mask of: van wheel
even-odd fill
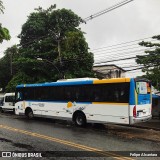
[[[1,106],[0,108],[0,113],[3,113],[4,112]]]
[[[29,119],[33,119],[34,117],[33,111],[30,109],[28,109],[26,113],[27,118]]]
[[[86,125],[86,118],[84,114],[82,113],[77,113],[75,116],[75,124],[78,126],[82,127]]]
[[[15,109],[13,109],[13,114],[15,114]]]

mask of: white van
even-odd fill
[[[0,106],[0,111],[2,112],[6,110],[7,111],[15,111],[15,93],[6,93],[3,98]]]

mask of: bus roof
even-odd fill
[[[17,88],[30,87],[35,87],[50,86],[62,86],[77,85],[93,84],[113,83],[121,83],[130,82],[130,78],[112,78],[114,79],[109,79],[93,80],[85,80],[73,81],[75,80],[71,81],[65,81],[49,82],[44,83],[28,84],[23,84],[17,85],[16,89]]]

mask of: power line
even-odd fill
[[[114,53],[116,51],[120,51],[117,49],[125,50],[128,49],[126,50],[134,48],[143,47],[141,46],[137,43],[135,43],[133,44],[123,46],[119,46],[118,48],[118,46],[114,48],[109,48],[105,47],[100,50],[94,52],[94,50],[90,51],[96,54],[104,53],[102,52],[106,51],[112,51],[113,49]],[[157,40],[155,40],[150,40],[150,42],[153,42]],[[129,46],[136,46],[134,47],[128,48],[126,47],[131,47]],[[121,48],[122,48],[123,49],[121,49]],[[99,52],[100,52],[101,53],[99,53]]]
[[[142,65],[135,65],[137,66],[129,67],[127,68],[132,68],[132,69],[129,70],[136,69],[138,68],[134,68],[132,67],[138,67],[139,68],[142,67]],[[96,71],[103,71],[101,72],[108,70],[113,70],[111,69],[104,69],[98,68],[100,69],[96,69]],[[124,67],[118,67],[121,68],[126,71],[129,71],[125,69],[124,68]],[[117,68],[113,69],[116,70],[117,70]],[[109,65],[108,64],[108,66],[109,66]],[[116,64],[116,66],[117,66],[117,65]],[[96,66],[95,65],[95,67],[96,67]],[[143,66],[143,67],[144,67],[145,66]]]
[[[103,61],[95,63],[96,64],[100,64],[109,62],[113,62],[118,61],[131,59],[135,59],[137,57],[133,56],[135,57],[122,58],[113,60]]]
[[[124,57],[124,59],[130,57],[131,57],[131,56],[136,58],[138,56],[146,56],[149,54],[144,54],[142,51],[141,53],[133,54],[131,54],[123,56],[111,56],[105,57],[101,58],[103,57],[95,59],[94,59],[96,63],[99,62],[106,60],[105,59],[109,60],[113,60],[120,59],[121,57],[122,61]]]
[[[153,37],[152,35],[151,37],[143,38],[135,40],[124,42],[112,45],[111,45],[104,47],[92,49],[91,51],[97,50],[101,49],[108,48],[121,45],[132,43],[138,41],[140,41],[148,39]],[[152,41],[153,41],[153,40],[152,39]],[[137,44],[137,43],[136,42],[136,44]],[[119,47],[118,46],[118,48],[119,48]]]
[[[90,20],[92,20],[92,19],[100,16],[111,11],[116,9],[124,5],[133,1],[134,0],[127,0],[120,2],[106,9],[92,15],[84,19],[83,19],[85,23]]]
[[[126,58],[126,54],[125,56],[120,56],[116,55],[119,57],[113,56],[111,57],[110,55],[108,58],[109,59],[113,58],[117,59],[115,58],[121,58],[122,61],[124,57],[125,58]],[[137,53],[137,51],[140,55],[139,51],[143,51],[145,50],[138,50],[135,52],[136,51],[132,52],[125,52],[128,53]],[[134,54],[128,54],[131,55],[129,56],[134,55],[135,59],[136,57],[136,55]],[[107,60],[107,58],[108,57],[104,57],[104,55],[102,60],[104,60],[104,58],[106,58]],[[102,59],[97,59],[100,61]],[[146,55],[142,55],[140,56],[144,56]],[[143,52],[141,53],[144,54]],[[99,63],[100,63],[100,62],[99,61]]]
[[[134,47],[136,48],[131,48],[134,49],[139,48],[139,50],[131,50],[125,49],[127,50],[124,49],[120,51],[127,51],[125,52],[116,52],[118,51],[112,52],[104,52],[107,54],[102,53],[97,55],[95,54],[94,53],[94,57],[98,57],[96,58],[101,57],[103,56],[103,58],[106,56],[112,56],[110,55],[115,56],[119,56],[117,57],[122,56],[128,55],[128,53],[131,54],[132,53],[136,53],[140,51],[144,51],[142,52],[149,51],[153,51],[151,50],[156,48],[145,49],[147,48],[140,49],[140,47]]]
[[[127,0],[123,1],[114,5],[114,6],[108,8],[95,14],[88,17],[83,20],[86,21],[90,20],[91,16],[92,18],[92,19],[97,17],[108,12],[120,7],[134,0]],[[38,40],[37,39],[35,40],[25,43],[21,43],[20,45],[27,45],[32,43],[36,43],[34,42]],[[45,36],[47,35],[43,36],[42,36],[38,38],[40,41],[41,39],[42,38],[47,38],[48,36],[52,36],[50,35]],[[83,23],[82,21],[80,24]]]

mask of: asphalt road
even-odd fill
[[[137,135],[142,133],[145,138],[148,134],[148,130],[134,129],[130,127],[122,126],[111,126],[99,125],[97,126],[93,125],[89,125],[85,128],[76,127],[65,121],[57,121],[50,119],[37,118],[33,120],[28,120],[23,117],[17,116],[9,113],[0,114],[0,151],[13,151],[22,152],[22,153],[27,151],[31,152],[35,152],[49,157],[41,159],[53,159],[53,157],[57,157],[54,159],[93,159],[93,157],[89,157],[94,155],[94,159],[118,159],[120,160],[125,159],[129,160],[134,159],[150,159],[152,158],[140,157],[139,158],[133,157],[120,157],[122,156],[141,152],[142,151],[149,153],[146,151],[159,153],[160,149],[160,141],[155,139],[146,139]],[[158,157],[154,157],[151,159],[158,159]],[[50,153],[46,153],[47,151],[51,151]],[[17,159],[16,157],[11,159]],[[22,159],[27,159],[25,158],[19,158]]]

